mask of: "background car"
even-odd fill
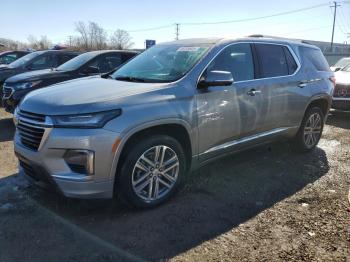
[[[2,86],[6,79],[10,77],[24,72],[38,70],[43,69],[54,68],[81,54],[77,52],[67,51],[45,50],[46,51],[39,51],[33,52],[22,57],[8,65],[0,66],[0,96],[3,97],[2,90]]]
[[[0,53],[0,64],[9,64],[22,57],[30,53],[30,51],[5,51]]]
[[[349,111],[350,109],[350,63],[349,65],[342,69],[336,72],[335,73],[336,80],[336,84],[333,95],[332,107],[333,109]]]
[[[342,69],[348,65],[350,64],[350,57],[344,57],[346,58],[341,58],[337,63],[330,67],[332,71],[336,72],[337,71],[341,70]]]
[[[131,58],[138,54],[138,52],[131,51],[105,50],[103,51],[93,51],[82,54],[74,58],[54,69],[49,69],[23,73],[9,78],[5,82],[3,88],[3,105],[8,112],[13,112],[14,109],[23,97],[28,93],[33,90],[45,87],[57,83],[73,79],[110,72]]]

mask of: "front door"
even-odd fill
[[[199,144],[200,162],[230,150],[237,140],[253,134],[259,128],[260,122],[260,114],[262,103],[259,87],[254,79],[255,75],[252,48],[249,43],[237,43],[226,47],[208,66],[204,72],[204,74],[209,71],[228,71],[232,73],[235,82],[230,86],[226,87],[213,86],[205,89],[198,89],[197,101]]]

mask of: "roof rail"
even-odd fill
[[[249,37],[266,37],[264,35],[260,34],[253,34],[251,35],[247,36]]]

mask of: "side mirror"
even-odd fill
[[[342,69],[340,67],[336,67],[334,70],[334,72],[336,72]]]
[[[201,88],[206,88],[212,86],[228,86],[232,85],[233,81],[233,77],[231,73],[232,72],[224,71],[210,71],[205,73],[201,78],[198,84],[198,87]]]
[[[94,66],[90,66],[86,67],[83,71],[83,73],[87,75],[100,74],[99,68]]]

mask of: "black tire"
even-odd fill
[[[322,135],[322,133],[324,125],[324,115],[322,111],[319,107],[310,107],[306,112],[303,119],[300,127],[297,134],[291,142],[291,148],[296,152],[305,153],[314,150],[318,143]],[[312,145],[306,143],[306,139],[305,128],[310,117],[315,114],[319,115],[320,119],[320,132],[318,136],[317,136],[312,144]]]
[[[172,137],[164,135],[153,135],[155,136],[141,138],[136,142],[128,147],[123,153],[121,167],[119,170],[118,178],[116,181],[116,194],[120,197],[123,202],[132,207],[141,208],[151,208],[157,206],[170,198],[175,193],[182,181],[187,169],[186,166],[187,165],[184,151],[180,143]],[[171,189],[163,196],[161,198],[150,201],[146,201],[136,194],[133,185],[133,174],[136,163],[144,153],[153,148],[162,145],[163,145],[173,150],[172,153],[176,153],[179,164],[178,169],[177,178]]]

